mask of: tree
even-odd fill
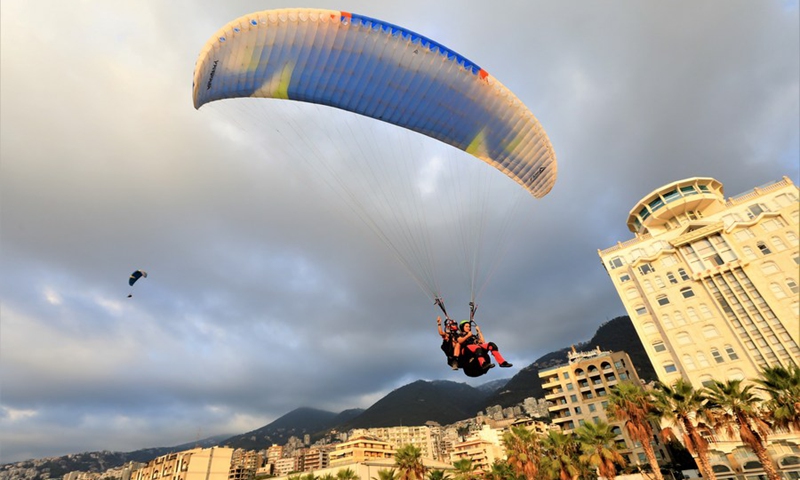
[[[299,476],[300,480],[317,480],[320,478],[317,476],[312,472],[304,475]]]
[[[498,459],[492,465],[490,470],[484,473],[484,480],[520,480],[512,467],[506,460]]]
[[[550,430],[546,436],[542,439],[542,453],[540,463],[540,469],[547,479],[572,480],[576,479],[580,472],[578,454],[578,448],[574,435],[566,435],[558,431]]]
[[[450,478],[449,474],[443,470],[439,469],[432,469],[427,473],[426,480],[449,480]],[[378,479],[381,480],[397,480],[393,478],[391,479]]]
[[[508,464],[518,476],[523,477],[527,480],[536,480],[539,469],[539,462],[541,454],[541,449],[539,441],[535,434],[530,430],[522,426],[511,427],[510,431],[504,433],[502,441],[506,449],[507,460]]]
[[[456,471],[456,475],[455,476],[456,480],[473,480],[475,477],[475,469],[473,466],[472,460],[467,458],[462,458],[452,463]]]
[[[410,444],[408,444],[397,450],[395,454],[395,465],[399,472],[399,480],[423,480],[425,475],[425,468],[421,460],[421,449]]]
[[[625,466],[625,459],[618,451],[614,440],[616,436],[609,425],[601,420],[596,422],[586,423],[574,431],[582,453],[579,458],[581,462],[591,466],[598,474],[610,480],[616,478],[616,465]]]
[[[683,442],[689,452],[697,458],[698,467],[705,479],[716,480],[716,476],[711,467],[708,456],[708,443],[703,436],[699,427],[703,427],[702,421],[705,417],[707,400],[701,392],[694,389],[691,383],[681,378],[676,381],[671,387],[660,383],[656,384],[655,403],[658,412],[662,419],[671,424],[662,430],[662,437],[666,439],[677,438],[672,427],[677,427],[682,434]]]
[[[336,476],[330,473],[326,473],[318,477],[318,480],[336,480]]]
[[[336,476],[337,480],[360,480],[360,476],[356,474],[356,472],[350,468],[342,469],[337,471]]]
[[[607,412],[612,419],[624,421],[624,426],[631,439],[640,443],[656,480],[664,480],[651,442],[653,435],[652,425],[658,421],[656,407],[650,394],[642,387],[631,382],[622,382],[610,389]]]
[[[738,432],[739,437],[743,443],[753,450],[770,480],[780,480],[781,478],[766,450],[766,444],[769,433],[769,426],[761,417],[760,400],[752,391],[754,385],[741,386],[742,380],[730,380],[723,382],[715,381],[707,390],[709,417],[713,422],[713,427],[719,431],[724,431],[731,439]]]
[[[760,379],[753,380],[759,385],[758,389],[768,393],[769,399],[765,405],[769,418],[775,430],[795,431],[800,432],[800,366],[794,365],[788,367],[776,366],[763,368]]]
[[[378,473],[378,477],[372,477],[372,480],[398,480],[398,472],[394,469],[380,469],[376,472]],[[446,480],[442,478],[440,479],[428,479],[431,480]]]

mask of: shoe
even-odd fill
[[[452,370],[457,370],[459,369],[457,360],[450,363],[450,365]]]
[[[505,361],[499,365],[501,366],[499,367],[504,368],[508,368],[513,366],[514,365],[506,361]]]
[[[493,363],[489,363],[487,367],[485,368],[490,369],[495,367],[495,364]]]

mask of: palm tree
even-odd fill
[[[378,473],[378,477],[372,477],[372,480],[398,480],[398,475],[395,469],[380,469],[376,472]],[[429,479],[432,480],[446,480],[444,479]]]
[[[523,477],[527,480],[536,480],[539,470],[538,465],[541,455],[541,449],[539,440],[533,432],[522,426],[511,427],[510,431],[504,433],[502,441],[506,450],[507,460],[508,464],[518,476]]]
[[[360,480],[360,476],[356,474],[356,472],[350,468],[342,469],[337,471],[336,476],[337,480]]]
[[[473,480],[475,477],[475,470],[473,466],[472,460],[468,458],[462,458],[452,463],[456,471],[456,475],[455,476],[456,480]]]
[[[580,472],[578,454],[578,448],[574,435],[566,435],[558,431],[550,430],[542,440],[541,470],[548,479],[568,480],[572,480],[576,479]]]
[[[426,476],[426,480],[450,480],[450,475],[443,470],[439,469],[433,469],[428,472]],[[378,479],[381,480],[396,480],[396,478],[392,478],[390,479]]]
[[[336,476],[330,473],[326,473],[318,477],[318,480],[336,480]]]
[[[397,450],[395,454],[395,465],[399,471],[399,480],[423,480],[425,475],[425,468],[421,460],[421,449],[410,444],[408,444]]]
[[[616,465],[625,466],[625,459],[617,450],[615,441],[616,433],[614,433],[609,425],[601,420],[591,423],[586,423],[574,431],[582,453],[579,457],[580,461],[596,469],[597,473],[609,480],[613,480],[616,476]]]
[[[516,473],[509,463],[505,460],[499,459],[492,464],[490,471],[484,473],[484,480],[519,480]]]
[[[318,480],[319,477],[318,477],[312,472],[307,474],[299,476],[300,480]]]
[[[761,373],[762,378],[754,380],[759,385],[758,389],[766,392],[770,397],[765,406],[774,428],[788,431],[792,430],[800,432],[800,367],[796,365],[788,367],[777,366],[764,368]]]
[[[707,396],[709,403],[710,418],[714,421],[714,427],[720,431],[725,431],[731,439],[737,431],[742,442],[750,447],[757,456],[770,480],[780,480],[781,476],[777,472],[776,468],[767,452],[765,445],[769,434],[769,425],[761,419],[760,398],[751,392],[753,385],[741,386],[742,380],[729,380],[724,383],[717,381],[707,389]]]
[[[651,442],[653,435],[653,422],[657,422],[656,408],[651,395],[642,387],[631,382],[623,382],[610,389],[609,402],[606,410],[610,418],[624,422],[625,428],[632,440],[640,443],[656,480],[664,480]]]
[[[694,389],[691,383],[681,378],[676,381],[671,387],[660,383],[656,384],[655,404],[660,417],[672,424],[662,430],[662,436],[666,439],[677,439],[672,427],[677,427],[682,433],[683,442],[688,451],[697,458],[699,469],[705,479],[716,480],[716,476],[711,467],[708,456],[708,443],[701,433],[699,426],[701,420],[705,417],[707,400],[701,392]],[[694,424],[696,419],[698,425]]]

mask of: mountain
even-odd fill
[[[657,379],[655,371],[637,334],[629,317],[621,316],[604,323],[598,329],[593,337],[587,342],[581,343],[574,346],[578,352],[588,351],[598,347],[605,351],[625,351],[630,357],[640,378],[649,382]],[[549,353],[539,358],[532,364],[522,369],[503,386],[488,397],[482,408],[497,405],[507,407],[515,405],[529,397],[542,398],[543,392],[538,374],[540,369],[545,369],[567,363],[567,355],[572,347],[565,347]]]
[[[509,382],[510,378],[505,378],[501,379],[493,380],[477,386],[475,388],[487,394],[491,394],[498,390],[504,386]]]
[[[289,437],[294,436],[302,439],[305,434],[314,434],[331,428],[351,420],[362,413],[364,409],[356,409],[346,410],[338,414],[332,412],[306,407],[300,407],[286,414],[267,425],[252,431],[226,439],[221,445],[236,448],[241,448],[253,450],[269,447],[273,444],[285,444]]]
[[[384,427],[404,425],[423,425],[430,420],[441,425],[446,425],[475,415],[488,394],[466,384],[449,381],[427,381],[419,380],[391,392],[352,420],[336,427],[341,431],[357,428]]]

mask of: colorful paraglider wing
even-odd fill
[[[219,99],[249,97],[288,99],[332,106],[391,123],[429,136],[467,152],[499,169],[539,199],[548,193],[555,182],[557,171],[555,154],[546,133],[532,113],[514,94],[488,73],[461,55],[421,35],[383,21],[345,12],[314,9],[279,9],[246,15],[227,24],[206,43],[197,61],[194,74],[193,97],[195,108]]]
[[[133,286],[136,281],[140,278],[143,277],[147,278],[147,273],[141,270],[137,270],[132,273],[129,278],[129,286]]]

